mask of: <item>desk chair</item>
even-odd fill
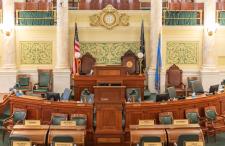
[[[139,146],[144,146],[144,143],[149,142],[161,142],[161,141],[160,137],[156,136],[143,136],[145,137],[141,137],[140,141]]]
[[[9,145],[12,146],[13,146],[13,141],[29,141],[31,140],[27,137],[22,135],[10,135],[9,138]]]
[[[71,114],[70,119],[71,121],[75,121],[77,126],[86,126],[87,124],[87,115],[83,114]]]
[[[73,137],[66,135],[61,135],[57,136],[54,136],[52,140],[52,146],[55,146],[55,143],[59,142],[64,143],[74,143],[74,141]]]
[[[187,134],[183,135],[180,135],[178,138],[177,143],[174,143],[174,146],[185,146],[185,142],[188,141],[199,141],[199,135],[193,134]]]
[[[207,136],[207,140],[208,142],[208,138],[209,132],[212,130],[207,128],[205,123],[206,121],[206,119],[199,116],[199,112],[198,108],[193,108],[191,109],[186,109],[185,112],[186,119],[188,119],[190,125],[191,124],[199,124],[203,132],[204,136]]]
[[[68,115],[67,114],[59,113],[52,113],[51,116],[51,120],[50,124],[55,125],[60,125],[61,120],[62,121],[64,121],[68,120]]]
[[[195,92],[197,94],[195,95],[202,94],[204,93],[204,91],[201,81],[197,80],[195,81],[193,81],[192,84],[192,92]]]
[[[19,124],[23,124],[25,120],[27,112],[25,109],[20,109],[16,108],[18,109],[14,109],[14,111],[12,115],[8,118],[3,121],[3,124],[7,131],[10,132],[11,132],[14,125]]]
[[[24,92],[32,90],[32,83],[30,81],[30,76],[26,74],[18,74],[17,76],[15,88],[16,90],[20,90]]]
[[[162,112],[164,113],[159,113],[159,120],[160,124],[165,124],[166,125],[174,123],[173,122],[173,113],[171,112]]]
[[[175,87],[168,87],[167,90],[168,94],[170,99],[184,99],[184,96],[177,96]]]
[[[214,106],[209,106],[204,108],[205,112],[205,115],[207,119],[206,126],[209,128],[214,129],[214,133],[212,132],[211,131],[211,135],[215,136],[215,142],[216,140],[216,133],[225,132],[225,116],[223,115],[219,115],[216,110],[216,107]]]

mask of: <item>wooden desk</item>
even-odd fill
[[[55,125],[51,125],[49,131],[48,140],[48,144],[51,144],[52,142],[52,140],[54,136],[67,135],[73,137],[75,143],[81,145],[85,145],[85,139],[86,133],[85,126],[63,126]]]
[[[73,77],[74,81],[74,86],[75,100],[80,100],[80,96],[81,92],[84,88],[88,88],[93,94],[94,92],[93,86],[97,86],[97,83],[102,82],[115,83],[121,83],[122,86],[126,86],[126,88],[140,88],[141,90],[141,96],[143,100],[144,92],[144,84],[145,76],[133,75],[127,75],[125,76],[105,76],[101,77],[97,76],[75,76]],[[125,98],[125,95],[124,96]]]
[[[197,124],[191,124],[187,125],[162,125],[144,126],[134,125],[130,125],[130,145],[139,143],[140,142],[140,138],[144,136],[158,136],[160,137],[162,142],[166,143],[167,141],[170,143],[172,143],[177,142],[179,135],[184,134],[195,134],[199,135],[199,141],[203,141],[204,143],[204,137],[199,125]],[[168,140],[167,138],[168,135]]]
[[[19,125],[15,125],[13,128],[13,129],[10,135],[22,135],[27,137],[33,142],[31,143],[40,144],[45,144],[45,141],[48,129],[49,129],[49,125],[32,126]]]
[[[14,108],[16,108],[27,109],[27,115],[26,119],[31,120],[41,120],[41,123],[49,123],[51,119],[51,114],[54,113],[64,113],[69,115],[74,114],[83,114],[87,115],[87,128],[86,126],[87,134],[87,140],[89,141],[93,141],[93,132],[94,134],[93,125],[93,104],[83,103],[73,101],[61,102],[52,101],[40,100],[40,98],[36,99],[38,97],[29,98],[23,97],[19,97],[11,96],[9,100],[10,100],[10,104],[11,114]]]
[[[167,137],[166,132],[164,127],[159,125],[149,126],[145,127],[147,126],[131,125],[130,126],[130,146],[132,146],[134,144],[138,144],[140,141],[141,137],[146,136],[158,136],[160,137],[162,142],[165,143],[167,143]]]

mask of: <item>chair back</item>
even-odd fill
[[[60,125],[60,122],[63,121],[64,121],[68,120],[68,115],[67,114],[59,113],[52,113],[51,118],[51,124],[54,125]]]
[[[189,109],[185,110],[185,115],[187,119],[188,119],[190,124],[198,124],[199,122],[199,116],[200,118],[199,113],[197,108],[192,108],[194,109]]]
[[[138,57],[134,54],[136,53],[134,53],[130,50],[128,50],[121,58],[121,60],[122,66],[126,66],[127,68],[127,73],[130,74],[137,74],[139,72],[139,68]]]
[[[12,134],[14,135],[10,135],[9,138],[10,146],[13,146],[13,141],[29,141],[31,140],[27,137],[22,135],[18,135]]]
[[[65,88],[63,93],[61,97],[61,100],[69,100],[71,96],[72,92],[72,90],[68,88]]]
[[[199,141],[199,135],[195,134],[183,134],[185,135],[180,135],[178,138],[177,145],[180,146],[185,146],[185,142],[188,141]]]
[[[216,108],[215,106],[209,106],[204,108],[206,118],[211,121],[217,120],[216,119],[217,115]]]
[[[145,137],[141,137],[139,146],[144,146],[144,143],[149,142],[161,142],[161,141],[160,137],[156,136],[143,136]]]
[[[127,88],[126,91],[126,100],[130,102],[140,102],[141,100],[141,95],[140,88]]]
[[[95,66],[96,60],[88,51],[87,53],[82,56],[81,59],[80,74],[83,75],[87,75],[91,73],[91,69],[92,71],[94,64]]]
[[[38,76],[39,86],[42,87],[49,87],[50,85],[51,83],[52,85],[52,70],[47,70],[49,69],[43,70],[45,69],[39,69],[38,72]]]
[[[86,88],[84,88],[81,92],[80,99],[82,102],[87,103],[93,103],[94,101],[94,95],[90,93],[90,91]]]
[[[24,122],[24,121],[26,118],[27,111],[24,109],[15,109],[13,113],[13,124],[15,124],[19,122]]]
[[[175,87],[169,87],[168,86],[167,91],[169,95],[169,98],[176,98],[176,91]]]
[[[200,94],[204,93],[204,91],[201,81],[197,80],[195,81],[193,81],[192,84],[192,92],[195,92],[196,94]]]
[[[54,136],[52,140],[53,146],[55,146],[55,143],[59,142],[64,143],[74,143],[74,141],[73,137],[72,137],[68,135],[56,135],[58,136]]]
[[[175,88],[179,87],[177,88],[181,88],[182,84],[183,86],[182,79],[182,75],[183,71],[180,69],[179,68],[179,67],[174,64],[166,71],[166,87],[174,86]]]
[[[192,76],[194,77],[187,77],[187,80],[188,88],[192,88],[192,83],[197,80],[200,80],[199,77],[198,77]]]
[[[164,124],[167,125],[168,124],[172,124],[173,122],[173,113],[171,112],[162,112],[164,113],[159,113],[159,120],[160,124]]]
[[[87,122],[87,115],[83,114],[73,114],[70,116],[70,120],[75,121],[77,126],[86,126]]]

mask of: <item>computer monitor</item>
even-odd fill
[[[47,99],[48,100],[60,101],[60,94],[58,93],[52,92],[48,92],[46,93]]]
[[[157,94],[156,97],[156,102],[167,101],[168,101],[169,97],[169,95],[167,94]]]
[[[215,85],[210,86],[209,93],[215,94],[215,92],[218,92],[219,84]]]

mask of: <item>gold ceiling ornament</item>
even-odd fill
[[[102,12],[95,14],[91,16],[90,17],[90,25],[93,26],[102,26],[108,28],[106,29],[111,29],[116,26],[128,26],[129,24],[129,17],[128,15],[124,13],[120,13],[111,5],[107,5],[102,11]]]

